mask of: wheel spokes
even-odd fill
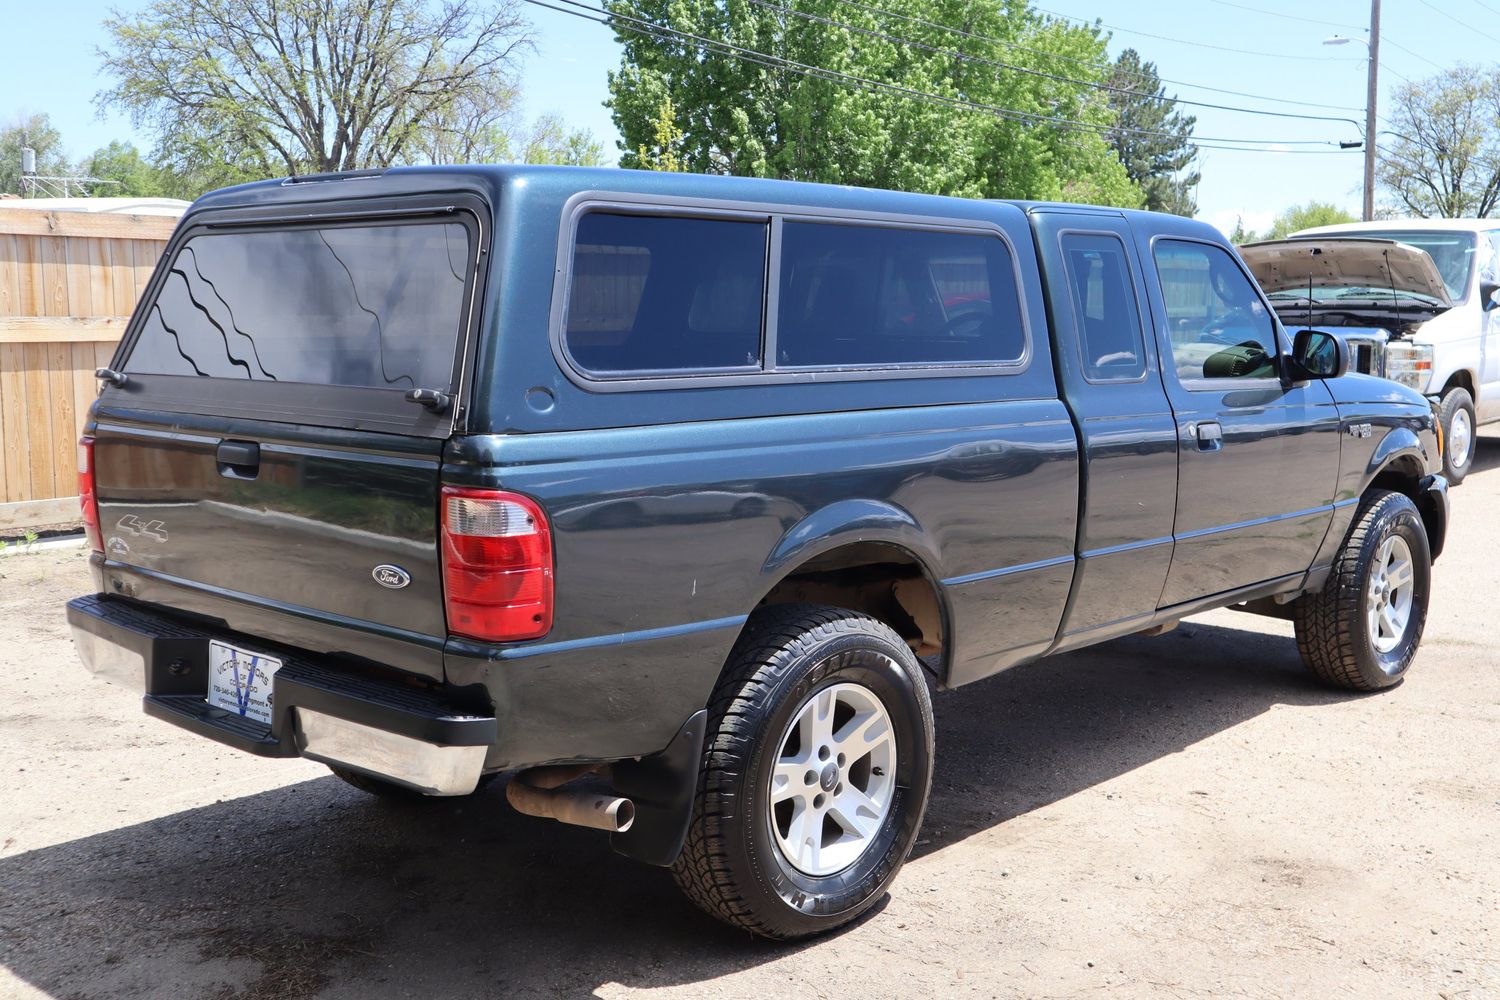
[[[789,798],[803,796],[807,786],[806,775],[809,769],[809,764],[805,759],[791,758],[782,758],[775,766],[772,777],[770,798],[772,803],[783,801]]]
[[[770,773],[766,795],[772,831],[784,858],[807,875],[824,876],[843,870],[863,856],[883,827],[894,801],[897,764],[897,740],[891,718],[876,693],[861,684],[845,682],[815,692],[798,710],[784,732]]]

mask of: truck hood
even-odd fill
[[[1452,307],[1444,282],[1427,252],[1393,240],[1350,237],[1296,237],[1248,244],[1238,250],[1267,295],[1279,292],[1306,292],[1308,288],[1319,289],[1360,288],[1393,289],[1397,295],[1416,295],[1437,301],[1431,306],[1439,311]],[[1325,299],[1318,304],[1325,307],[1331,304]]]

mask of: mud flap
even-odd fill
[[[636,807],[635,819],[628,831],[609,835],[612,849],[625,856],[650,865],[665,867],[672,865],[683,847],[695,800],[707,720],[706,710],[700,710],[687,720],[669,745],[658,753],[641,759],[617,762],[612,769],[612,782],[616,794],[630,798]]]

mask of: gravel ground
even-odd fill
[[[1482,439],[1477,471],[1455,494],[1449,549],[1438,565],[1427,638],[1409,681],[1388,693],[1362,697],[1321,689],[1302,672],[1287,624],[1225,611],[1203,616],[1158,639],[1130,639],[1036,663],[937,698],[937,781],[923,837],[889,897],[856,927],[794,948],[758,941],[709,921],[678,896],[667,874],[611,855],[602,836],[513,814],[494,786],[473,799],[394,807],[362,796],[311,763],[244,757],[142,716],[130,695],[89,679],[76,664],[60,605],[88,587],[83,552],[56,550],[0,562],[0,998],[208,997],[223,1000],[442,998],[580,995],[702,997],[839,996],[1500,998],[1500,645],[1493,631],[1500,572],[1500,439]]]

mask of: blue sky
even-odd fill
[[[1099,19],[1112,28],[1110,55],[1131,46],[1156,64],[1172,95],[1209,103],[1364,120],[1366,46],[1360,42],[1334,47],[1321,44],[1331,34],[1366,38],[1369,0],[1324,0],[1316,4],[1286,0],[1165,0],[1147,4],[1043,0],[1040,6],[1052,13],[1087,20]],[[97,118],[91,98],[102,85],[95,49],[107,42],[99,24],[112,5],[129,11],[139,4],[90,0],[54,0],[45,4],[9,3],[0,44],[0,121],[10,122],[20,112],[47,112],[62,131],[71,155],[82,155],[114,138],[128,138],[145,148],[151,144],[121,117]],[[1358,212],[1362,162],[1360,152],[1304,154],[1270,151],[1244,151],[1203,150],[1199,216],[1228,230],[1241,215],[1249,228],[1264,228],[1284,207],[1316,197]],[[538,33],[538,51],[524,63],[523,92],[527,116],[555,111],[573,125],[590,128],[612,148],[616,136],[606,108],[605,72],[618,64],[619,51],[606,27],[545,9],[526,7]],[[1385,0],[1382,11],[1381,100],[1405,78],[1417,80],[1460,62],[1500,64],[1500,2],[1486,0]],[[1358,138],[1360,130],[1350,123],[1287,119],[1194,107],[1199,137],[1260,138],[1272,143],[1325,142]],[[1206,91],[1185,84],[1197,84],[1280,99],[1342,106],[1346,111],[1297,106]]]

